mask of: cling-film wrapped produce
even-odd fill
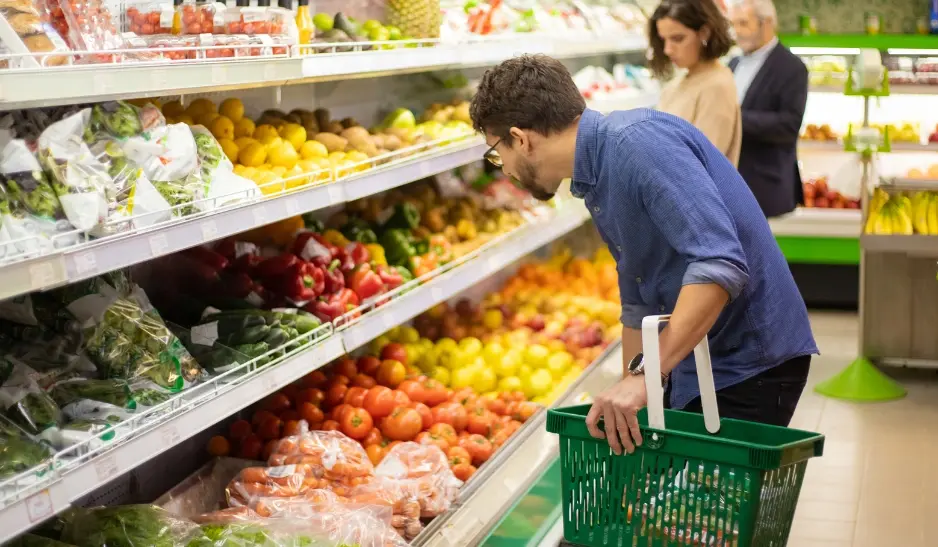
[[[14,424],[0,415],[0,479],[4,479],[26,471],[40,464],[52,456],[52,451],[48,445],[33,440]]]
[[[171,547],[185,547],[192,542],[203,537],[200,527],[193,522],[176,517],[159,507],[151,505],[130,505],[126,506],[83,508],[72,509],[65,517],[61,540],[79,547],[126,546]]]
[[[45,391],[41,389],[35,379],[38,373],[24,364],[8,356],[2,356],[0,360],[0,405],[7,417],[31,435],[38,435],[49,428],[60,426],[64,421],[63,415],[57,404]]]

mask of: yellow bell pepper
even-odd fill
[[[377,244],[366,244],[365,247],[369,252],[372,263],[373,262],[377,265],[382,265],[386,266],[387,262],[384,249],[381,245]]]
[[[330,243],[339,247],[343,248],[351,242],[340,232],[337,230],[331,229],[327,230],[323,233],[323,238]]]

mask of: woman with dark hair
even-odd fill
[[[650,65],[652,72],[660,79],[673,78],[663,89],[657,109],[683,118],[698,128],[734,165],[738,164],[742,136],[740,108],[732,72],[720,62],[720,58],[728,53],[733,43],[730,33],[730,23],[713,0],[664,0],[657,8],[649,21]],[[674,67],[683,71],[674,77]]]

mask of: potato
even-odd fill
[[[370,139],[371,136],[367,130],[363,127],[351,127],[344,129],[339,133],[341,137],[345,138],[351,141],[353,137],[354,138],[359,138]]]
[[[316,119],[317,124],[324,130],[327,128],[331,120],[331,115],[328,109],[322,108],[317,108],[313,113]]]
[[[390,151],[395,151],[402,147],[402,142],[400,138],[395,135],[389,134],[384,135],[383,143],[383,147]]]
[[[275,109],[268,109],[262,113],[261,117],[267,117],[279,119],[283,119],[286,115],[285,113],[279,110]]]
[[[359,134],[354,134],[347,138],[349,146],[364,153],[370,157],[377,155],[377,148],[372,140],[370,136],[363,136]]]
[[[336,121],[330,121],[326,126],[325,131],[339,135],[345,129],[340,122]],[[319,127],[322,127],[321,123]]]
[[[360,125],[355,119],[350,117],[345,117],[347,118],[342,119],[340,123],[344,126],[342,127],[349,128],[354,127]]]
[[[348,144],[347,140],[337,135],[325,132],[323,132],[315,135],[314,139],[324,145],[330,153],[333,152],[344,152]]]

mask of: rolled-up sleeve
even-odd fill
[[[654,224],[668,242],[686,261],[687,267],[682,280],[682,285],[714,283],[726,290],[731,300],[737,298],[748,282],[748,266],[733,220],[712,178],[689,146],[678,139],[644,134],[631,136],[645,140],[642,144],[627,145],[629,170],[639,183],[640,197]]]
[[[622,308],[622,313],[620,318],[622,323],[625,327],[640,330],[643,318],[654,313],[652,307],[628,303],[623,301],[621,306]]]

